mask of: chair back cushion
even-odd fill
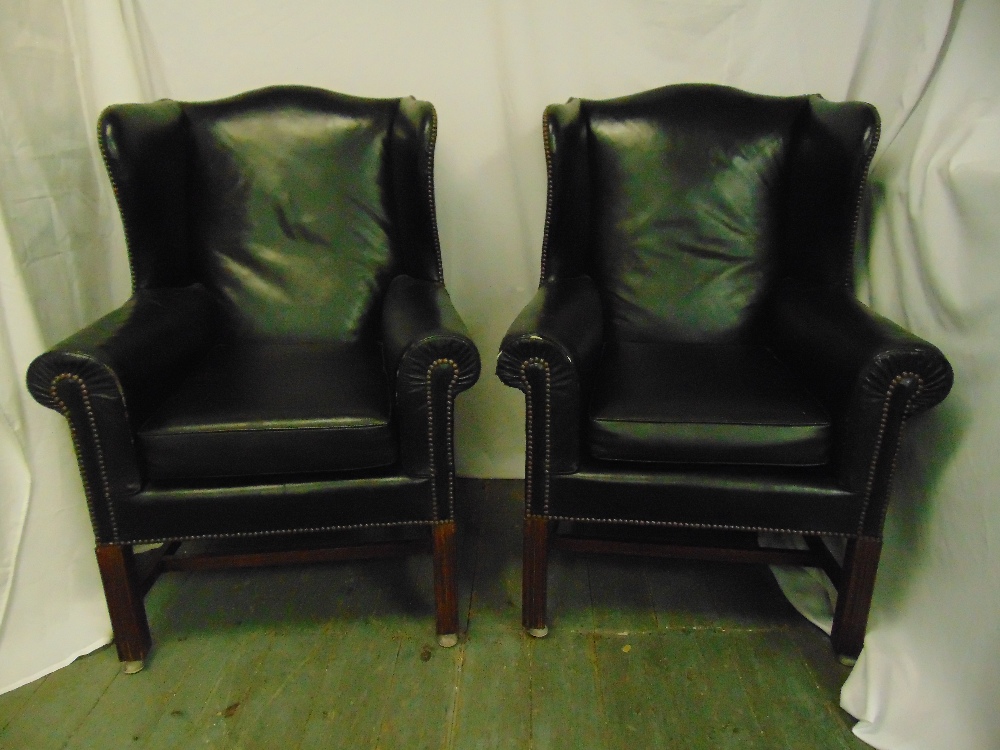
[[[783,201],[783,170],[788,159],[795,123],[807,99],[766,97],[717,86],[672,86],[638,95],[605,101],[584,101],[589,130],[595,263],[613,335],[620,340],[709,342],[740,340],[776,269],[781,228],[778,223]]]
[[[216,291],[229,330],[238,338],[341,341],[356,340],[370,327],[384,287],[392,277],[395,261],[390,238],[392,216],[387,151],[397,100],[363,100],[300,89],[294,98],[269,89],[252,96],[186,106],[193,148],[189,208],[195,261],[201,280]]]

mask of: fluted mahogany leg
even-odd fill
[[[458,615],[456,585],[457,552],[455,538],[456,523],[452,521],[435,525],[433,531],[434,580],[438,642],[442,647],[450,647],[456,645],[458,638]]]
[[[546,518],[539,516],[526,516],[524,523],[522,578],[522,624],[533,637],[544,637],[548,631],[546,620],[547,592],[547,572],[549,523]]]
[[[880,539],[871,537],[860,537],[849,542],[846,551],[831,636],[833,650],[842,662],[850,664],[856,660],[862,650],[882,544]]]
[[[126,673],[138,672],[151,647],[151,638],[141,589],[137,581],[132,547],[128,545],[100,544],[95,548],[119,660],[123,662]]]

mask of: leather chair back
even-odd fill
[[[212,291],[220,307],[222,330],[230,337],[261,340],[350,342],[373,334],[384,291],[399,272],[427,280],[441,280],[440,259],[429,194],[414,202],[413,185],[430,185],[434,113],[412,106],[414,100],[364,99],[301,87],[259,90],[221,101],[194,103],[163,102],[112,107],[102,116],[102,146],[119,195],[130,247],[142,249],[131,257],[136,286],[144,288],[202,283]]]
[[[543,261],[543,279],[585,273],[598,283],[610,337],[622,341],[735,343],[745,340],[770,289],[783,275],[806,275],[810,283],[848,284],[861,180],[874,148],[860,155],[845,146],[840,164],[815,164],[817,158],[837,158],[836,135],[824,120],[829,104],[817,96],[775,97],[752,94],[723,86],[679,85],[613,100],[575,100],[547,109],[546,124],[550,177],[550,207]],[[878,117],[869,105],[855,104],[851,115],[870,120],[872,146],[877,141]],[[855,218],[831,227],[831,216]],[[838,116],[843,121],[845,105],[839,103]]]

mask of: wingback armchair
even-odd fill
[[[128,672],[139,669],[152,643],[142,597],[159,570],[330,560],[432,550],[437,627],[441,645],[454,645],[458,630],[455,585],[454,400],[479,377],[479,356],[445,290],[434,208],[433,161],[437,118],[431,104],[413,99],[363,99],[305,87],[271,87],[216,101],[114,105],[99,118],[99,141],[123,219],[134,291],[126,304],[37,357],[28,371],[28,388],[39,403],[65,414],[76,450],[118,653]],[[269,551],[239,551],[205,557],[173,555],[182,540],[270,541]],[[149,576],[139,570],[132,546],[163,542]]]
[[[546,573],[549,544],[574,550],[816,565],[827,570],[839,590],[832,635],[834,652],[849,662],[862,649],[895,459],[905,421],[943,400],[952,385],[952,370],[938,349],[868,309],[854,298],[853,249],[867,170],[876,148],[880,124],[874,107],[858,102],[833,103],[818,96],[768,97],[715,85],[678,85],[605,101],[573,99],[544,111],[544,140],[548,174],[548,203],[538,291],[511,326],[501,345],[496,372],[503,382],[526,393],[526,452],[522,623],[536,637],[546,634]],[[761,530],[804,535],[809,548],[798,552],[759,547]],[[847,540],[842,563],[822,538]]]

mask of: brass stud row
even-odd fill
[[[53,378],[49,390],[50,396],[66,419],[69,427],[76,455],[78,467],[83,481],[85,496],[95,536],[99,539],[101,535],[98,524],[93,489],[90,485],[83,459],[82,446],[79,435],[73,423],[68,406],[58,395],[58,385],[64,381],[71,381],[79,386],[96,453],[104,498],[112,528],[113,541],[118,541],[119,533],[110,490],[105,461],[98,434],[97,426],[86,383],[79,375],[71,373],[61,373]]]
[[[218,534],[190,535],[185,536],[128,540],[127,544],[155,544],[173,541],[194,541],[208,539],[250,538],[280,535],[353,530],[357,529],[416,526],[425,526],[430,523],[425,520],[337,525],[248,532],[235,532]]]
[[[705,529],[725,531],[739,531],[790,534],[820,535],[837,537],[853,538],[857,535],[840,532],[815,531],[756,526],[710,524],[702,524],[683,522],[641,520],[614,518],[599,518],[554,515],[545,517],[551,521],[557,521],[616,524],[694,529]]]
[[[103,115],[98,122],[98,139],[99,149],[112,189],[119,211],[124,229],[125,245],[129,262],[129,268],[131,283],[131,287],[134,293],[136,287],[136,281],[131,240],[130,223],[122,204],[119,187],[109,163],[103,134],[101,130],[104,123]]]
[[[543,370],[545,378],[545,415],[544,454],[542,470],[543,494],[543,514],[548,515],[549,497],[550,452],[551,430],[551,371],[549,363],[544,358],[535,357],[522,361],[520,371],[526,397],[526,423],[525,512],[530,516],[532,507],[535,468],[533,447],[535,439],[533,427],[533,396],[532,387],[527,375],[528,368],[533,367]]]
[[[925,381],[915,372],[903,372],[895,377],[891,382],[887,390],[882,409],[880,420],[879,430],[866,484],[863,505],[859,520],[858,535],[862,533],[873,491],[878,462],[883,448],[882,444],[887,426],[892,397],[895,390],[905,378],[912,377],[916,378],[918,382],[917,391],[907,401],[897,437],[897,441],[890,466],[886,492],[887,496],[891,488],[892,477],[895,471],[898,449],[903,437],[903,426],[913,403],[923,388]],[[885,502],[882,514],[882,521],[888,508]]]
[[[436,109],[431,104],[431,127],[428,145],[427,164],[427,188],[434,246],[440,283],[444,283],[443,263],[436,221],[436,205],[434,181],[434,158],[438,126]]]
[[[869,170],[877,149],[872,148],[866,156],[866,160],[862,167],[862,179],[860,180],[854,208],[850,234],[847,240],[848,244],[847,263],[844,273],[844,285],[846,289],[853,290],[854,259],[854,250],[861,210]],[[875,136],[875,145],[879,141],[881,133],[881,119],[876,115]]]
[[[429,461],[431,469],[431,483],[433,519],[437,523],[440,519],[437,492],[437,464],[435,460],[434,439],[434,417],[432,383],[433,370],[440,365],[449,365],[452,373],[448,386],[446,397],[446,441],[448,453],[445,458],[448,475],[448,500],[449,518],[454,518],[454,472],[453,427],[454,390],[459,376],[459,367],[455,360],[448,358],[438,358],[431,362],[426,372],[425,388],[428,417],[428,439]]]
[[[551,129],[549,122],[549,113],[547,108],[543,113],[542,119],[544,152],[546,164],[547,182],[547,188],[546,209],[543,233],[543,247],[541,257],[540,283],[544,282],[547,272],[548,251],[554,199],[553,172],[550,138]]]

